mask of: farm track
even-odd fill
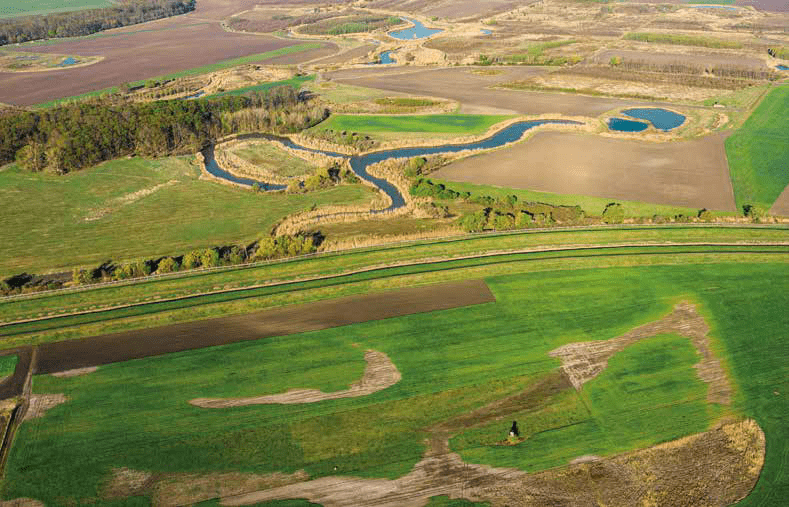
[[[436,264],[436,269],[425,271],[440,271],[470,267],[466,264],[458,267],[446,265],[464,261],[480,261],[492,258],[503,258],[495,263],[508,262],[513,260],[536,261],[545,259],[541,257],[529,259],[505,259],[509,256],[536,254],[560,254],[549,259],[564,258],[570,259],[597,256],[656,255],[663,253],[680,254],[710,253],[715,254],[738,253],[785,254],[789,251],[753,250],[752,247],[789,247],[789,242],[729,243],[695,242],[684,243],[674,242],[664,242],[659,244],[639,243],[627,243],[596,245],[576,245],[548,248],[531,248],[480,253],[468,255],[375,265],[334,274],[305,277],[291,280],[257,284],[245,287],[225,289],[162,299],[151,302],[136,303],[15,321],[0,323],[0,337],[43,331],[69,325],[64,319],[89,317],[73,324],[83,324],[150,313],[160,306],[162,311],[205,304],[257,297],[261,295],[255,291],[274,288],[284,288],[310,283],[316,284],[309,287],[296,287],[292,290],[297,290],[336,285],[349,282],[349,278],[380,273],[380,275],[361,279],[382,278],[404,274],[386,274],[387,269],[418,268]],[[664,252],[660,250],[673,247],[719,248],[702,251],[679,251]],[[654,252],[609,252],[616,249],[654,249]],[[113,316],[108,313],[129,310],[122,315]],[[224,295],[230,296],[222,299],[203,300]],[[586,252],[586,255],[571,255],[572,252]],[[44,323],[30,328],[29,324]],[[747,250],[734,250],[739,247]],[[14,327],[23,329],[15,331]]]

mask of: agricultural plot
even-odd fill
[[[755,205],[767,210],[773,205],[789,183],[789,171],[786,164],[789,159],[789,135],[787,129],[789,114],[789,87],[784,86],[772,90],[743,125],[726,142],[726,147],[737,206],[741,209],[745,205]],[[776,203],[776,213],[789,215],[789,210],[784,199],[781,203]]]
[[[451,133],[465,135],[476,135],[483,134],[494,125],[510,118],[512,116],[496,115],[470,115],[446,114],[444,115],[415,115],[393,116],[369,115],[339,115],[331,116],[328,121],[322,123],[315,128],[320,130],[351,131],[363,133],[398,132],[408,133],[412,132],[421,133]]]
[[[260,194],[200,179],[200,169],[187,158],[167,158],[153,161],[136,158],[115,160],[90,169],[63,176],[42,173],[30,174],[13,166],[0,173],[0,194],[6,205],[4,224],[5,237],[14,239],[7,244],[0,262],[0,273],[55,271],[66,266],[99,264],[109,259],[129,259],[162,255],[180,255],[193,248],[216,246],[222,243],[250,242],[267,233],[273,224],[288,214],[331,203],[366,204],[375,197],[368,187],[360,185],[343,185],[306,194]]]
[[[113,5],[113,0],[33,0],[22,2],[15,0],[0,0],[0,19],[19,16],[38,15],[54,12],[61,12],[95,8],[108,7]]]
[[[497,298],[495,303],[197,350],[103,366],[88,375],[68,377],[34,376],[34,394],[64,395],[66,401],[21,425],[9,458],[4,498],[32,497],[51,505],[90,501],[102,503],[132,495],[154,503],[186,504],[249,491],[236,483],[260,492],[233,499],[233,506],[293,498],[317,502],[316,491],[335,501],[363,505],[354,493],[378,491],[371,498],[397,498],[401,503],[443,494],[482,502],[483,482],[449,484],[427,474],[428,483],[409,483],[432,462],[479,479],[482,468],[462,463],[486,462],[498,467],[484,478],[508,477],[507,484],[556,484],[561,475],[594,472],[606,485],[607,505],[629,505],[627,485],[614,471],[628,463],[612,455],[713,428],[721,419],[753,418],[766,436],[766,453],[758,484],[743,505],[778,505],[789,491],[782,457],[787,453],[786,404],[789,352],[781,340],[788,325],[789,284],[784,264],[714,263],[708,265],[623,267],[555,271],[491,277],[486,281]],[[648,335],[615,353],[600,374],[578,390],[562,378],[561,361],[549,353],[569,344],[610,340],[666,318],[681,301],[690,301],[708,327],[709,350],[722,364],[733,393],[730,404],[708,401],[709,385],[694,367],[701,359],[691,339],[675,333]],[[708,487],[704,470],[752,470],[730,480],[726,505],[750,488],[761,465],[758,430],[727,428],[753,436],[754,453],[733,459],[725,432],[719,431],[650,451],[662,494],[688,494]],[[299,387],[339,392],[358,380],[365,368],[364,349],[386,353],[403,377],[399,382],[367,396],[296,405],[260,405],[221,409],[200,408],[189,404],[194,398],[260,396]],[[686,474],[673,474],[660,466],[661,458],[696,442],[708,449],[715,438],[722,455],[691,452],[683,457]],[[522,439],[504,445],[513,418],[522,429]],[[424,454],[450,436],[453,454]],[[566,466],[574,459],[592,454],[598,462]],[[564,492],[591,483],[564,480]],[[533,478],[519,474],[558,466]],[[644,455],[627,455],[632,464]],[[219,478],[226,487],[222,491],[214,485]]]
[[[550,132],[541,132],[526,141],[501,150],[472,157],[449,164],[432,175],[447,180],[556,193],[638,201],[657,204],[730,211],[736,211],[723,148],[724,137],[712,135],[697,140],[666,143],[652,143],[643,141],[616,139],[585,134]]]

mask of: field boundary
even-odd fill
[[[376,245],[344,248],[301,255],[280,259],[271,259],[228,266],[204,267],[170,273],[150,275],[127,280],[118,280],[30,293],[0,296],[0,304],[20,300],[42,298],[64,294],[147,283],[162,280],[185,278],[219,272],[249,269],[276,264],[283,264],[317,258],[324,258],[355,253],[391,250],[410,245],[458,242],[483,238],[561,232],[588,232],[608,230],[649,230],[674,229],[678,230],[695,228],[710,229],[722,228],[731,229],[760,229],[789,230],[788,225],[723,223],[642,225],[636,224],[617,225],[573,226],[521,229],[505,231],[487,231],[456,234],[426,239],[422,238],[387,242]]]
[[[0,323],[0,329],[20,324],[33,323],[83,315],[95,314],[129,308],[193,299],[207,296],[248,291],[262,288],[284,286],[315,281],[338,279],[355,275],[394,268],[441,264],[459,261],[523,254],[542,253],[558,253],[589,250],[594,251],[612,250],[626,248],[696,247],[749,247],[754,246],[789,247],[789,241],[784,242],[751,242],[747,243],[737,242],[704,242],[616,243],[601,245],[575,245],[543,248],[539,247],[500,251],[494,251],[477,254],[443,258],[434,258],[370,266],[328,275],[320,275],[283,281],[272,282],[241,287],[204,292],[151,301],[121,305],[96,309]]]

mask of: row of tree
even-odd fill
[[[126,26],[186,13],[195,9],[195,0],[119,0],[116,5],[109,7],[11,18],[0,20],[0,45],[4,45],[48,38],[82,36],[91,34],[104,30]]]
[[[50,170],[62,174],[115,158],[132,155],[152,157],[197,152],[221,136],[248,131],[291,132],[307,128],[324,119],[328,114],[325,108],[310,103],[306,97],[298,94],[288,85],[260,93],[256,92],[243,96],[226,96],[210,99],[174,100],[139,103],[112,98],[68,104],[45,110],[20,111],[0,116],[0,165],[16,160],[19,165],[31,171]]]

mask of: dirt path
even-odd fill
[[[598,341],[571,343],[550,351],[549,356],[560,358],[562,362],[562,368],[576,389],[580,390],[585,383],[599,375],[607,366],[608,359],[628,346],[647,338],[666,333],[674,333],[689,338],[701,356],[700,362],[695,365],[699,378],[709,384],[707,399],[710,403],[731,404],[732,389],[721,364],[711,351],[708,335],[709,327],[697,311],[695,305],[684,301],[675,306],[672,313],[661,319],[638,327],[616,338]]]
[[[190,404],[203,408],[223,408],[252,405],[267,404],[292,404],[313,403],[326,400],[366,396],[387,388],[399,382],[402,378],[399,371],[387,355],[379,351],[367,350],[365,354],[366,368],[361,379],[351,385],[349,389],[328,393],[313,389],[291,389],[284,393],[254,397],[232,398],[201,398],[190,400]]]

